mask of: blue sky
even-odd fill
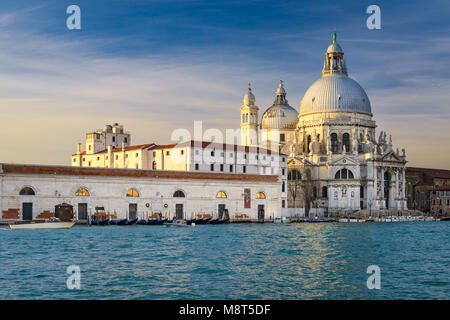
[[[68,164],[77,142],[82,141],[84,133],[112,122],[122,122],[133,135],[133,143],[170,142],[171,131],[180,127],[191,128],[194,120],[203,120],[206,126],[221,128],[239,127],[239,107],[248,82],[251,82],[261,112],[270,105],[279,79],[284,78],[290,104],[298,110],[300,101],[307,88],[320,76],[325,51],[335,29],[346,56],[350,76],[359,82],[368,93],[379,129],[392,134],[395,147],[406,148],[410,165],[446,168],[450,169],[450,104],[450,61],[448,54],[450,47],[450,3],[446,1],[145,1],[52,0],[47,1],[3,0],[0,5],[0,110],[3,118],[0,135],[8,138],[0,154],[0,162]],[[66,8],[73,3],[79,5],[82,13],[82,31],[69,31],[66,27]],[[365,9],[372,3],[381,7],[382,30],[367,30]]]

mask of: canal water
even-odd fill
[[[25,231],[0,229],[0,299],[448,299],[450,294],[449,272],[450,268],[450,222],[406,222],[402,223],[352,223],[292,224],[288,225],[262,224],[199,225],[193,228],[170,228],[162,226],[76,226],[69,230],[37,230]],[[367,285],[367,267],[376,264],[381,270],[381,289],[368,290]],[[72,265],[80,266],[80,289],[67,289],[67,268]]]

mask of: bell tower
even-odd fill
[[[255,97],[251,90],[250,83],[249,84],[248,91],[245,95],[243,100],[243,104],[240,109],[241,111],[241,145],[250,146],[254,146],[258,145],[258,112],[259,108],[255,104]]]

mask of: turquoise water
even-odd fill
[[[162,226],[77,226],[69,230],[15,231],[0,229],[0,299],[449,299],[450,289],[449,273],[450,267],[449,222],[407,222],[402,223],[320,224],[293,224],[287,225],[263,224],[200,225],[193,228],[169,228]],[[366,285],[367,277],[366,269],[370,265],[378,265],[381,269],[381,290],[369,290]],[[78,265],[81,270],[81,290],[68,290],[66,268],[71,265]]]

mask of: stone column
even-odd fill
[[[383,209],[385,209],[384,192],[384,169],[385,171],[384,167],[381,167],[381,181],[380,179],[381,187],[381,193],[380,198],[382,199],[380,204],[380,208]]]
[[[406,190],[406,171],[404,167],[402,170],[402,196],[401,194],[402,200],[402,208],[403,210],[407,209],[407,205]]]
[[[372,208],[373,207],[377,207],[378,199],[377,178],[378,169],[375,164],[375,162],[373,162],[374,181],[373,196],[372,194],[373,200]]]
[[[393,200],[396,202],[395,205],[397,209],[400,209],[401,206],[400,203],[399,188],[399,168],[396,168],[396,176],[395,193],[395,198]],[[396,199],[398,200],[395,200]]]

